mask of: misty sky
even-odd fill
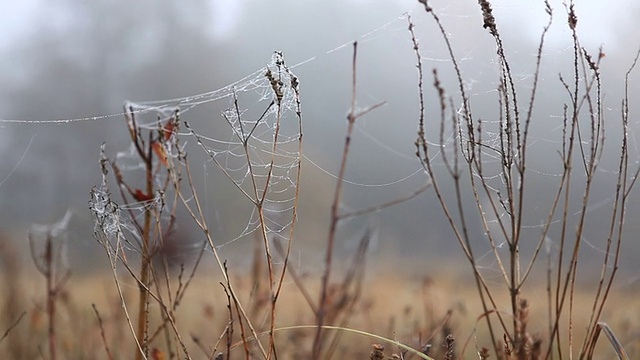
[[[87,205],[89,190],[101,180],[97,163],[100,144],[106,141],[109,155],[128,148],[127,132],[120,114],[124,100],[148,101],[178,98],[222,88],[258,70],[269,61],[272,50],[282,50],[302,83],[307,184],[312,184],[304,199],[301,221],[316,234],[326,226],[327,199],[332,190],[345,129],[345,116],[350,102],[351,40],[359,40],[360,106],[368,106],[384,100],[388,104],[359,124],[345,189],[345,208],[359,208],[406,195],[424,183],[415,154],[417,88],[415,62],[404,13],[410,13],[415,23],[427,72],[438,67],[449,92],[456,93],[448,56],[434,25],[416,1],[288,1],[228,0],[186,5],[177,0],[126,2],[66,0],[59,2],[5,0],[0,15],[0,50],[4,64],[0,72],[0,119],[26,121],[20,123],[0,122],[0,229],[21,232],[33,222],[50,222],[62,217],[69,208],[74,209],[77,241],[85,252],[94,247]],[[581,45],[595,55],[601,45],[606,56],[602,68],[611,81],[605,82],[608,117],[619,116],[622,80],[638,48],[640,6],[631,0],[614,2],[576,0]],[[476,0],[448,1],[432,1],[450,35],[479,113],[495,92],[497,76],[493,42],[483,25]],[[436,208],[424,204],[435,199],[430,194],[379,214],[381,237],[394,242],[394,248],[426,254],[452,248],[449,232]],[[546,17],[542,0],[513,1],[503,0],[492,2],[519,83],[526,90],[531,77],[537,46]],[[551,1],[555,18],[546,45],[541,101],[559,101],[558,73],[567,70],[566,58],[572,56],[570,33],[566,25],[566,12],[561,1]],[[230,102],[227,98],[198,107],[184,115],[202,132]],[[543,122],[535,135],[542,152],[553,136],[545,122],[562,112],[561,107],[542,106]],[[532,162],[543,183],[557,170],[542,156]],[[359,219],[345,225],[344,238],[357,236],[370,219]],[[65,124],[30,124],[31,120],[94,118]],[[612,196],[605,190],[594,195],[595,202],[609,200]],[[236,230],[220,231],[220,237],[233,238]],[[248,97],[246,107],[251,109],[258,101]],[[213,167],[204,167],[203,173],[213,174]],[[487,106],[486,117],[496,115]],[[204,183],[214,183],[215,174]]]

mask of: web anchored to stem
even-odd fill
[[[116,268],[120,262],[140,285],[137,329],[129,319],[130,328],[138,342],[137,359],[148,355],[150,340],[148,313],[153,299],[160,305],[161,315],[170,324],[178,342],[188,356],[188,352],[181,339],[158,284],[157,271],[152,260],[159,254],[176,228],[177,210],[181,204],[200,228],[206,239],[202,244],[199,257],[192,270],[187,285],[195,273],[204,250],[208,247],[225,277],[229,293],[237,299],[227,274],[227,269],[218,253],[221,244],[217,244],[208,224],[207,214],[200,201],[187,157],[187,143],[191,138],[210,160],[251,206],[245,228],[236,240],[255,232],[261,240],[266,260],[270,299],[272,299],[270,329],[272,334],[275,323],[275,303],[279,295],[289,255],[296,217],[299,184],[302,140],[299,81],[286,65],[281,53],[275,52],[270,62],[263,71],[260,79],[254,79],[240,87],[231,87],[231,107],[222,112],[223,124],[213,124],[215,137],[180,121],[181,108],[164,104],[149,105],[130,103],[125,104],[126,122],[131,138],[131,145],[128,151],[118,153],[113,161],[106,157],[104,144],[101,153],[102,184],[92,191],[91,209],[94,217],[96,237],[108,255],[128,319],[127,304],[120,289]],[[284,242],[281,268],[276,270],[271,248],[274,241]],[[134,249],[141,256],[141,269],[138,276],[127,259],[127,249]],[[107,176],[112,169],[120,196],[120,205],[111,197]],[[240,110],[246,93],[258,97],[253,109]],[[273,335],[267,350],[258,342],[259,351],[268,357],[274,352]],[[177,307],[186,286],[171,300],[171,293],[167,294],[173,307]],[[236,303],[240,316],[247,316],[241,304]],[[248,321],[251,334],[256,337],[256,331]],[[182,124],[188,131],[181,133],[179,129]],[[144,184],[139,186],[140,179],[145,179]]]

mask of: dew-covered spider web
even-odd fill
[[[142,220],[149,207],[155,209],[158,226],[159,239],[154,239],[151,244],[161,252],[177,227],[175,204],[180,201],[203,231],[208,232],[206,222],[217,220],[208,216],[210,193],[221,194],[219,208],[242,207],[243,211],[233,212],[231,219],[226,220],[229,227],[240,225],[242,229],[228,238],[214,236],[211,243],[195,242],[178,244],[178,249],[164,250],[182,254],[201,250],[211,244],[220,249],[226,245],[251,236],[265,236],[274,241],[288,241],[290,229],[294,221],[298,198],[302,137],[299,80],[286,64],[282,53],[276,51],[265,68],[225,88],[191,97],[147,102],[127,102],[124,107],[129,128],[138,140],[148,133],[153,145],[153,180],[158,191],[150,196],[138,188],[132,192],[126,178],[131,177],[135,183],[145,176],[145,164],[134,140],[127,151],[117,152],[115,159],[111,161],[119,186],[127,189],[136,201],[122,206],[113,202],[109,189],[106,165],[109,161],[103,153],[103,184],[94,190],[92,206],[99,240],[113,252],[117,252],[119,247],[143,251]],[[211,120],[195,124],[178,120],[188,118],[189,111],[201,105],[218,101],[225,103],[226,108]],[[203,180],[194,177],[193,173],[218,175],[212,185],[209,175]],[[191,171],[193,159],[203,160],[204,172],[198,167]],[[152,140],[153,134],[160,131],[159,140]],[[129,241],[126,234],[130,234],[135,241]]]

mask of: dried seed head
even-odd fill
[[[483,16],[483,28],[489,29],[492,35],[497,35],[497,29],[495,21],[495,18],[492,13],[492,8],[490,3],[486,0],[479,0],[478,2],[481,7]]]
[[[428,3],[428,1],[426,0],[417,0],[424,5],[426,13],[427,12],[432,12],[432,9]]]
[[[446,360],[450,360],[454,359],[455,355],[454,344],[455,340],[453,334],[452,335],[451,333],[446,336],[445,341],[444,348],[445,346],[445,352],[444,359]]]
[[[374,344],[372,345],[373,349],[370,355],[370,360],[382,360],[385,358],[384,351],[385,347],[383,345],[379,344]]]
[[[576,13],[575,14],[574,4],[571,4],[569,7],[568,22],[570,29],[575,30],[578,20]]]

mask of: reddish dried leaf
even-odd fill
[[[158,349],[159,348],[153,348],[151,355],[153,360],[165,360],[166,358],[166,357],[163,351]]]
[[[143,193],[140,189],[136,189],[134,193],[132,194],[135,199],[140,202],[149,201],[153,199],[153,196]]]
[[[169,140],[173,133],[175,127],[175,123],[173,118],[172,118],[170,119],[169,119],[165,126],[163,128],[164,137],[165,141]]]
[[[152,143],[152,149],[156,155],[157,155],[159,160],[164,164],[162,165],[168,166],[167,157],[167,153],[165,148],[160,142],[156,141]]]

